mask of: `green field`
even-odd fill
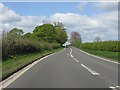
[[[106,51],[95,50],[83,49],[81,50],[85,50],[84,51],[89,53],[92,54],[106,58],[112,60],[118,61],[119,59],[118,58],[118,54],[120,53],[116,52]]]
[[[2,76],[0,76],[1,77],[4,79],[5,78],[12,74],[16,71],[17,71],[21,68],[25,66],[38,59],[49,54],[60,51],[61,50],[63,50],[63,48],[58,48],[60,49],[55,49],[50,51],[46,50],[46,51],[34,53],[26,54],[15,55],[10,58],[8,58],[8,59],[3,61],[2,64]]]
[[[120,42],[118,41],[106,41],[96,42],[92,42],[80,43],[80,41],[76,41],[71,45],[77,48],[81,49],[89,53],[99,56],[112,60],[119,61],[120,59],[119,60],[120,56],[119,58],[120,51],[120,47],[119,46]]]

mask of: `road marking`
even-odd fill
[[[120,64],[119,62],[112,61],[101,57],[99,57],[95,55],[93,55],[84,51],[80,49],[79,48],[80,51],[90,56],[92,56],[103,60],[117,64]]]
[[[120,90],[120,86],[116,86],[116,88]]]
[[[92,75],[101,75],[95,71],[94,71],[87,67],[83,64],[81,64],[81,66],[88,70]]]
[[[72,49],[70,47],[71,52],[70,50],[70,55],[72,55]]]
[[[76,62],[80,62],[75,58],[74,57],[72,54],[72,49],[70,47],[70,55]]]
[[[120,86],[110,86],[109,88],[116,90],[120,90]]]
[[[23,74],[32,67],[39,62],[48,57],[56,54],[60,53],[66,49],[64,47],[64,50],[51,54],[40,59],[39,59],[31,64],[25,67],[19,71],[15,73],[6,79],[4,81],[0,82],[0,85],[2,85],[0,88],[5,88],[13,82]]]
[[[111,86],[108,88],[115,89],[117,88],[113,86]]]
[[[73,57],[73,55],[70,56]]]
[[[73,56],[73,58],[76,62],[80,62],[75,58]]]

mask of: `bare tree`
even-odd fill
[[[94,38],[94,42],[101,42],[102,41],[100,37],[98,37],[98,36]]]
[[[72,43],[77,40],[81,42],[82,42],[81,35],[77,32],[72,32],[71,35],[70,39],[71,43]]]

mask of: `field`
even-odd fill
[[[104,41],[100,42],[96,42],[86,43],[81,43],[81,44],[77,42],[76,42],[72,45],[83,50],[89,53],[99,56],[110,59],[110,60],[114,60],[119,61],[120,59],[119,58],[119,54],[120,50],[119,45],[120,42],[116,41]]]

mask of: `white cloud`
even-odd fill
[[[5,13],[0,16],[5,17],[3,20],[4,21],[3,26],[3,27],[5,30],[9,30],[15,27],[20,28],[21,28],[26,32],[32,32],[35,27],[36,26],[41,24],[46,21],[52,22],[59,21],[64,23],[67,28],[67,30],[68,36],[72,31],[76,31],[79,32],[82,36],[84,42],[87,41],[93,41],[93,40],[96,36],[100,36],[102,39],[103,40],[116,40],[118,35],[118,15],[117,17],[118,13],[119,12],[115,11],[109,12],[101,14],[99,14],[92,16],[81,15],[76,13],[56,13],[50,16],[51,17],[39,16],[21,16],[17,14],[13,11],[9,9],[2,4],[0,2],[0,9],[2,9],[2,13],[3,12]]]
[[[6,7],[1,3],[0,4],[0,21],[4,22],[2,23],[7,22],[13,22],[20,21],[21,20],[20,16],[13,11]]]
[[[95,7],[102,10],[117,10],[118,8],[118,2],[99,2],[95,4]]]
[[[0,21],[2,25],[2,27],[3,29],[8,31],[13,28],[15,28],[13,27],[21,28],[26,32],[31,32],[34,28],[36,26],[42,24],[43,20],[47,18],[43,16],[44,17],[38,16],[21,16],[17,14],[12,10],[11,10],[7,7],[3,5],[5,4],[0,3]]]
[[[54,21],[60,21],[64,23],[67,27],[68,29],[67,31],[70,35],[70,32],[75,31],[79,32],[83,37],[83,41],[92,41],[96,36],[100,36],[103,40],[113,40],[113,39],[117,40],[118,28],[117,30],[118,24],[117,26],[118,22],[118,18],[117,14],[118,15],[117,11],[114,11],[112,12],[100,14],[94,16],[90,16],[90,17],[82,15],[71,13],[65,13],[67,14],[61,13],[57,13],[51,16],[51,20]]]

